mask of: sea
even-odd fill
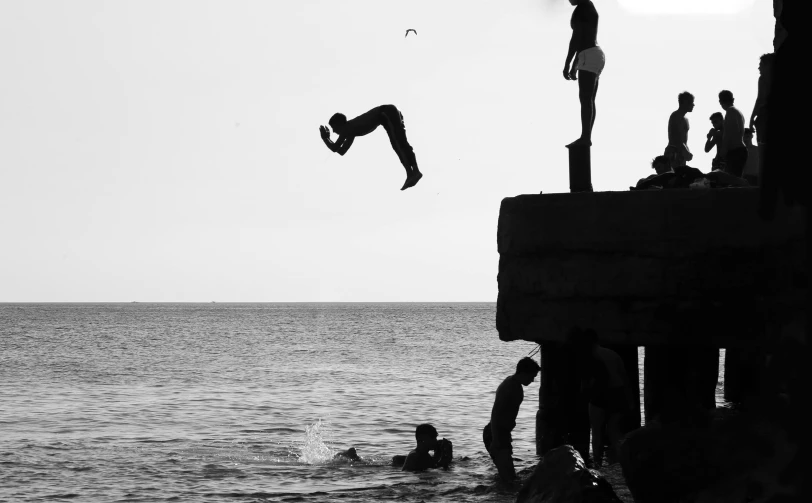
[[[51,304],[0,304],[0,502],[71,502],[380,502],[502,502],[515,501],[516,488],[500,484],[482,442],[482,428],[488,421],[497,385],[514,371],[517,360],[539,349],[535,342],[501,342],[495,330],[495,303],[185,303]],[[393,455],[406,455],[414,446],[414,427],[428,422],[453,443],[454,461],[449,469],[410,474],[390,465]],[[513,434],[517,471],[538,463],[534,445],[539,379],[527,387]],[[336,453],[355,446],[360,460],[334,459]],[[716,403],[724,407],[721,374]]]

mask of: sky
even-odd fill
[[[0,0],[0,55],[5,75],[0,81],[0,302],[495,302],[498,291],[497,224],[501,199],[520,194],[568,192],[567,144],[580,135],[578,84],[562,78],[572,8],[567,0],[295,0]],[[749,118],[756,97],[759,55],[772,51],[774,22],[770,0],[594,0],[600,15],[598,42],[606,54],[606,67],[600,78],[592,152],[592,183],[596,191],[622,191],[651,173],[650,161],[666,147],[668,115],[677,108],[677,94],[688,89],[697,98],[689,138],[693,166],[708,172],[714,152],[702,152],[710,114],[719,110],[718,91],[731,89],[742,112]],[[406,175],[382,128],[357,140],[343,158],[326,149],[317,130],[337,111],[352,117],[389,102],[402,110],[408,137],[424,177],[416,187],[400,192]]]

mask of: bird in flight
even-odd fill
[[[409,35],[407,34],[411,31],[412,33],[413,31],[416,36],[417,34],[416,30],[412,29],[407,29],[406,32],[405,37]]]

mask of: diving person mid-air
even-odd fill
[[[578,80],[582,130],[581,136],[566,147],[592,146],[591,136],[596,114],[595,99],[598,87],[599,77],[605,65],[605,55],[597,43],[598,13],[592,1],[588,0],[568,0],[575,7],[571,20],[572,36],[570,42],[563,72],[564,78],[568,80]]]
[[[345,115],[340,113],[334,114],[329,121],[329,125],[338,136],[335,143],[331,142],[329,129],[325,126],[320,126],[320,134],[325,144],[330,150],[343,156],[348,150],[357,136],[365,136],[381,126],[386,130],[392,146],[406,171],[407,177],[401,191],[413,186],[423,177],[418,168],[414,152],[406,137],[402,113],[392,104],[379,106],[351,120],[347,120]]]

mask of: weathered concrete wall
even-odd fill
[[[806,274],[803,211],[783,207],[774,222],[765,222],[757,215],[759,189],[740,188],[713,190],[676,190],[524,195],[502,200],[497,239],[500,256],[498,282],[497,327],[501,340],[561,341],[573,324],[595,328],[603,341],[621,344],[697,344],[724,347],[744,346],[764,336],[764,324],[802,306],[806,287],[797,281]]]

